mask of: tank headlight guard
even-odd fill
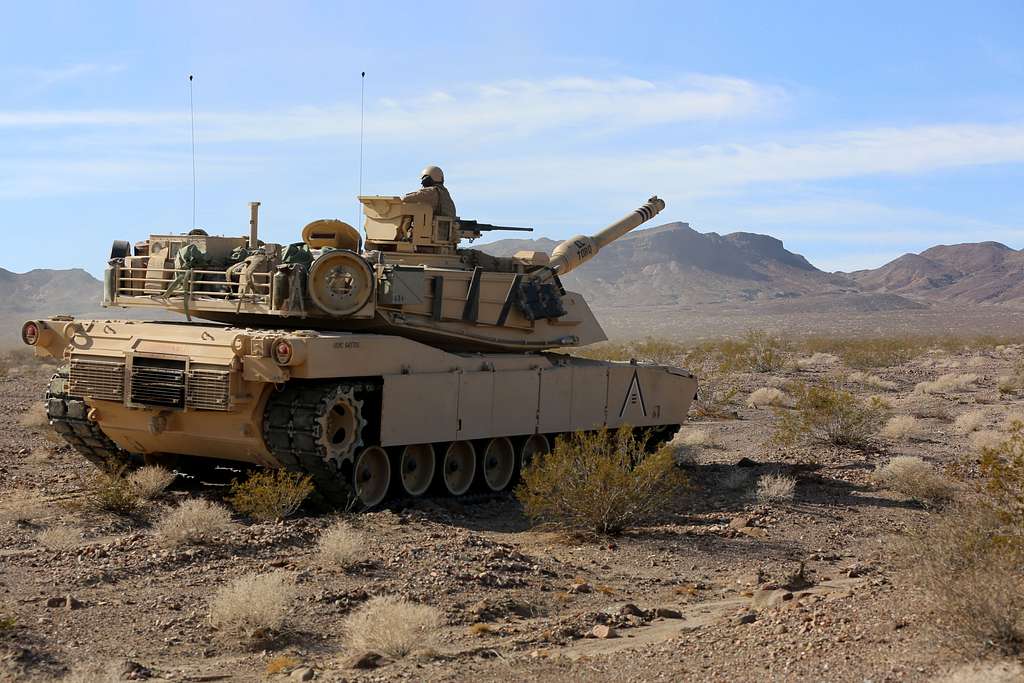
[[[39,341],[40,331],[38,323],[34,321],[29,321],[24,324],[21,332],[21,336],[24,343],[31,346],[35,346]]]
[[[290,364],[295,355],[293,346],[289,341],[282,339],[274,341],[272,352],[274,361],[281,366],[286,366]]]

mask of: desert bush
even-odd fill
[[[770,387],[762,387],[751,393],[747,400],[748,407],[758,408],[771,407],[789,407],[793,405],[793,401],[789,396],[779,389]]]
[[[38,534],[36,538],[39,543],[48,549],[54,551],[64,551],[75,547],[79,544],[81,537],[79,530],[66,526],[58,526],[45,529]]]
[[[1019,657],[1024,651],[1024,557],[1019,527],[1010,526],[993,508],[985,505],[972,504],[949,510],[932,518],[931,523],[909,539],[906,560],[910,577],[924,595],[928,605],[936,614],[934,632],[947,646],[970,656],[1002,655]]]
[[[949,373],[941,375],[937,380],[920,382],[916,385],[914,391],[915,393],[932,394],[944,394],[962,392],[972,390],[979,379],[977,375],[968,373],[962,374]]]
[[[810,357],[800,358],[795,361],[795,365],[798,370],[808,370],[814,368],[825,366],[837,365],[840,361],[839,357],[831,353],[815,352]]]
[[[996,431],[988,430],[973,432],[969,438],[973,449],[980,452],[986,449],[991,449],[998,448],[1005,440],[1005,436]]]
[[[890,367],[904,363],[924,353],[928,347],[922,339],[905,337],[861,338],[822,338],[805,339],[801,345],[802,351],[830,353],[837,356],[849,367],[862,370],[873,368]]]
[[[663,339],[648,338],[626,342],[607,342],[596,344],[574,352],[582,356],[599,360],[626,361],[633,359],[643,362],[649,362],[661,365],[676,365],[685,356],[688,350],[683,344]]]
[[[911,456],[899,456],[892,459],[875,472],[874,478],[878,485],[903,494],[927,506],[934,507],[945,503],[952,499],[956,488],[946,477],[920,458]]]
[[[915,417],[908,415],[892,416],[885,424],[881,430],[881,435],[885,438],[897,441],[908,440],[918,440],[924,437],[925,431],[923,427]]]
[[[697,447],[706,445],[711,443],[711,438],[707,430],[699,429],[683,429],[678,432],[671,442],[674,445],[678,445],[690,447]]]
[[[889,391],[895,390],[898,387],[896,383],[862,371],[857,371],[849,375],[848,380],[853,383],[877,389]]]
[[[795,398],[794,411],[779,412],[779,419],[772,439],[782,445],[793,445],[800,442],[825,443],[840,446],[864,447],[870,438],[878,432],[886,415],[887,408],[876,396],[866,402],[835,385],[825,384],[808,385],[797,383],[790,388]]]
[[[279,520],[294,514],[302,503],[314,489],[311,478],[307,475],[300,474],[281,469],[255,471],[243,482],[233,481],[228,499],[232,506],[240,513],[258,520]]]
[[[354,528],[344,521],[339,520],[323,532],[319,538],[317,552],[322,564],[335,566],[348,567],[366,559],[368,538],[366,534]]]
[[[246,574],[232,581],[217,591],[210,604],[210,619],[214,627],[221,631],[258,637],[281,631],[284,625],[288,611],[297,593],[296,585],[292,577],[283,572],[274,572],[266,574]]]
[[[176,478],[176,474],[160,466],[144,466],[128,475],[127,480],[130,488],[139,497],[148,500],[158,498]]]
[[[110,512],[121,515],[129,515],[139,510],[143,503],[142,499],[134,492],[130,484],[124,477],[125,468],[106,471],[94,471],[86,481],[84,505],[96,511]]]
[[[782,475],[770,475],[762,475],[758,480],[757,487],[757,498],[759,502],[764,503],[789,502],[793,500],[795,493],[796,480],[794,478]]]
[[[193,498],[185,501],[178,507],[168,510],[155,526],[156,532],[164,542],[170,545],[207,543],[213,540],[217,535],[226,531],[231,526],[231,516],[229,511],[222,506],[203,499]]]
[[[516,494],[529,518],[536,522],[575,532],[591,531],[604,534],[615,534],[671,505],[671,499],[688,484],[686,478],[675,465],[673,447],[665,444],[652,454],[646,451],[646,439],[626,426],[615,432],[578,433],[557,439],[553,451],[544,458],[536,459],[524,469]]]
[[[375,596],[351,613],[342,623],[346,647],[353,652],[375,652],[391,657],[403,657],[415,649],[430,647],[443,620],[440,611],[429,605],[418,604],[396,596]]]
[[[47,501],[38,491],[21,489],[6,490],[0,498],[0,522],[7,522],[22,523],[37,519],[47,514]]]
[[[692,411],[695,415],[705,417],[730,417],[730,408],[739,390],[721,364],[711,359],[704,359],[699,366],[693,368],[698,377],[698,392],[693,404]]]
[[[954,420],[954,429],[963,434],[969,434],[979,429],[985,421],[985,416],[983,412],[975,410],[963,413]]]
[[[753,372],[764,373],[780,370],[785,366],[786,358],[781,340],[762,331],[752,330],[746,333],[741,343],[741,350],[735,357],[733,362],[737,364],[739,368]]]
[[[999,428],[1003,431],[1012,431],[1015,423],[1020,422],[1024,423],[1024,412],[1017,410],[1011,410],[1004,416]]]
[[[1024,535],[1024,422],[1015,421],[1007,438],[1001,440],[998,444],[982,446],[979,468],[982,479],[982,487],[986,497],[986,503],[996,510],[1005,522],[1010,523]]]

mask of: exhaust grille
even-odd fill
[[[227,411],[229,407],[229,375],[228,371],[203,370],[190,370],[189,375],[189,380],[187,402],[190,408],[201,410]]]
[[[125,365],[123,361],[96,359],[92,358],[72,358],[70,365],[68,393],[73,396],[101,400],[122,402],[124,398],[124,374]]]
[[[136,404],[173,408],[185,408],[185,391],[186,365],[184,360],[140,357],[136,356],[133,360],[130,382],[131,386],[131,401]]]

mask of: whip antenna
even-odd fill
[[[188,78],[189,82],[189,95],[190,109],[191,131],[192,169],[193,200],[192,205],[192,224],[193,230],[196,229],[196,208],[197,204],[196,193],[196,163],[195,130],[194,101],[193,92],[193,75],[189,74]]]
[[[361,74],[360,103],[360,129],[359,152],[359,167],[358,190],[358,195],[362,196],[363,178],[364,116],[365,77],[366,73],[364,70]],[[360,208],[357,213],[356,225],[358,226],[360,221],[359,218],[361,214],[361,203]]]

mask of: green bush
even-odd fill
[[[302,503],[315,490],[310,476],[281,469],[255,471],[243,482],[234,481],[231,486],[228,500],[237,512],[258,520],[279,520],[294,514]]]
[[[93,474],[86,487],[86,503],[87,507],[97,510],[123,515],[129,515],[137,511],[143,505],[143,501],[136,493],[132,486],[125,478],[126,468],[120,468],[107,471],[98,471]]]
[[[801,383],[795,383],[787,389],[795,399],[794,410],[777,410],[779,418],[773,438],[777,444],[788,446],[803,442],[810,443],[820,443],[861,448],[867,445],[870,438],[880,430],[887,415],[888,409],[885,403],[876,396],[865,402],[838,386],[831,384],[808,385]]]
[[[626,426],[615,432],[606,431],[574,434],[558,439],[551,453],[535,460],[523,470],[521,483],[515,492],[527,515],[534,522],[573,532],[594,532],[613,536],[668,507],[674,496],[687,486],[686,476],[674,465],[673,447],[664,445],[651,454],[646,450],[646,439]]]

